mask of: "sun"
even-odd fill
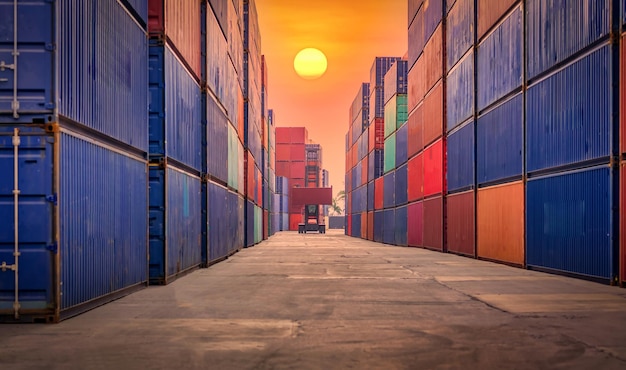
[[[327,59],[323,52],[314,48],[305,48],[299,52],[294,59],[294,68],[298,75],[305,79],[309,79],[310,80],[319,78],[324,74],[327,68]]]

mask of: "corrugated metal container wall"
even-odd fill
[[[368,150],[371,151],[377,149],[384,149],[384,119],[376,118],[370,125],[368,129]]]
[[[361,223],[360,238],[363,239],[367,239],[368,223],[367,212],[362,212],[361,215]]]
[[[449,192],[472,188],[474,185],[474,170],[475,166],[474,151],[474,123],[471,121],[458,130],[448,135],[446,144],[447,153],[446,157],[447,187]]]
[[[375,180],[375,210],[382,210],[384,207],[384,193],[385,195],[384,188],[385,183],[384,181],[384,177],[381,177]]]
[[[620,227],[619,231],[620,239],[620,278],[621,286],[624,287],[626,283],[626,162],[620,162],[620,193],[619,195],[620,199],[620,206],[619,210],[620,220]]]
[[[400,246],[408,246],[408,207],[405,205],[395,209],[395,221],[394,228],[395,234],[394,238],[395,240],[394,244]]]
[[[422,72],[418,67],[423,67],[423,63],[419,62],[421,63],[415,65],[414,68],[410,69],[407,75],[407,110],[410,115],[413,111],[423,99],[425,86],[424,81],[421,74]]]
[[[365,185],[368,181],[368,170],[369,164],[368,159],[365,159],[360,162],[361,168],[361,176],[360,185]]]
[[[519,94],[479,117],[477,123],[477,136],[476,140],[477,150],[477,183],[481,184],[513,178],[522,175],[523,169],[523,102],[523,94]]]
[[[384,187],[385,191],[383,196],[384,208],[388,208],[395,207],[395,171],[392,171],[384,175],[383,180],[384,178]]]
[[[148,0],[125,0],[131,7],[127,8],[134,16],[139,18],[136,19],[140,22],[138,23],[145,25],[149,19],[148,10]]]
[[[408,158],[408,124],[405,123],[397,130],[396,135],[396,157],[395,161],[397,167],[407,162]]]
[[[424,146],[427,146],[443,135],[444,128],[444,124],[443,83],[440,82],[424,99],[423,110],[423,142]]]
[[[444,237],[443,217],[444,213],[443,197],[440,196],[423,201],[423,210],[424,216],[423,221],[424,225],[423,230],[423,247],[440,251],[444,251],[443,237]]]
[[[424,173],[423,178],[424,184],[423,188],[424,198],[432,195],[440,194],[445,190],[443,184],[443,169],[445,148],[444,147],[443,139],[440,139],[424,151],[424,165],[423,163]]]
[[[346,213],[345,218],[346,216],[346,222],[345,235],[350,236],[352,236],[352,216],[350,213]]]
[[[383,241],[384,225],[384,211],[380,210],[381,211],[375,211],[374,214],[374,241],[377,242],[382,243]]]
[[[410,202],[421,199],[423,196],[423,155],[422,153],[412,158],[408,162],[408,180],[407,189],[408,201]]]
[[[355,237],[360,237],[361,233],[361,222],[362,220],[361,213],[355,213],[351,215],[352,219],[351,232],[350,236]]]
[[[125,155],[101,142],[66,132],[46,134],[44,128],[30,127],[19,127],[21,140],[18,156],[20,174],[18,186],[21,192],[19,232],[22,257],[20,262],[20,307],[45,316],[51,321],[59,321],[55,308],[61,309],[61,319],[90,309],[89,301],[117,298],[123,290],[146,282],[148,272],[146,260],[148,255],[147,236],[147,169],[145,160],[129,155]],[[13,147],[12,143],[13,127],[4,127],[0,139],[0,167],[5,175],[0,182],[0,222],[11,230],[16,226],[13,217]],[[0,261],[13,261],[13,233],[0,233]],[[13,291],[5,291],[0,301],[0,319],[5,315],[13,317]],[[6,288],[14,286],[14,273],[0,274],[0,285]],[[57,195],[58,207],[54,213],[52,203],[44,198],[51,194]],[[49,248],[58,244],[58,260]],[[106,240],[116,240],[116,248],[110,248]],[[98,222],[94,223],[92,210],[98,210]],[[57,190],[52,183],[55,176],[59,181]],[[87,249],[75,248],[79,245],[89,245]]]
[[[431,35],[435,30],[442,20],[444,7],[444,0],[425,0],[423,4],[424,8],[424,39],[428,40]]]
[[[228,144],[228,186],[233,189],[237,190],[239,186],[239,167],[243,168],[243,157],[239,157],[239,148],[240,144],[238,136],[233,126],[229,125],[228,128],[228,137],[229,135]]]
[[[384,102],[387,103],[394,95],[399,94],[406,96],[407,92],[407,61],[399,60],[394,63],[387,72],[384,77]]]
[[[409,116],[407,121],[408,131],[407,148],[408,152],[407,154],[409,158],[413,157],[416,154],[423,149],[423,121],[422,110],[423,104],[417,107]]]
[[[425,92],[426,93],[443,77],[444,69],[444,62],[443,57],[444,53],[443,34],[443,26],[439,26],[424,48],[424,52],[423,56],[424,60],[424,64]]]
[[[149,124],[149,136],[150,147],[149,155],[154,156],[167,156],[198,170],[202,170],[202,103],[200,87],[168,45],[162,46],[150,44],[149,80],[150,85]]]
[[[477,55],[477,97],[478,109],[481,110],[522,86],[523,60],[523,52],[524,48],[523,35],[522,6],[520,5],[514,9],[500,25],[478,46]]]
[[[423,0],[408,0],[408,23],[406,24],[411,24],[412,22],[415,18],[417,14],[423,3]]]
[[[477,257],[504,262],[521,266],[524,264],[524,185],[521,181],[502,185],[479,189],[477,196]]]
[[[620,114],[621,118],[620,131],[621,153],[626,153],[626,33],[622,35],[621,42],[620,70]],[[624,9],[624,13],[626,14],[626,9]],[[626,8],[626,3],[623,7]]]
[[[446,219],[447,251],[470,256],[474,256],[475,250],[475,204],[474,191],[465,192],[447,196],[446,201]]]
[[[173,44],[175,49],[183,58],[185,62],[191,69],[196,79],[200,80],[202,67],[201,64],[201,2],[193,1],[163,0],[149,0],[149,17],[148,30],[151,35],[165,36]]]
[[[368,212],[367,217],[367,240],[374,241],[374,212]]]
[[[414,203],[410,203],[407,208],[407,223],[408,227],[407,234],[407,242],[408,246],[417,247],[423,246],[424,219],[423,208],[423,202],[416,202]]]
[[[367,210],[372,212],[375,208],[375,183],[372,181],[367,184],[367,193],[368,191],[367,198]]]
[[[208,262],[214,262],[226,257],[230,248],[227,244],[226,238],[235,231],[234,225],[229,225],[231,208],[228,202],[228,190],[225,188],[213,182],[208,182],[207,188],[208,236]]]
[[[447,78],[446,97],[446,126],[448,131],[453,129],[458,125],[473,116],[474,110],[474,53],[470,50],[449,74]]]
[[[404,165],[396,169],[395,174],[395,205],[400,206],[406,204],[408,201],[408,165],[404,163]]]
[[[418,58],[422,53],[425,44],[424,31],[424,8],[422,5],[416,13],[413,22],[409,22],[408,33],[408,66],[409,70],[413,68]]]
[[[450,70],[472,46],[474,42],[474,0],[456,0],[453,5],[447,16],[446,25],[446,50],[447,70]]]
[[[580,0],[567,2],[556,0],[530,0],[526,2],[527,12],[528,75],[530,79],[562,62],[610,33],[612,0]]]
[[[245,234],[246,232],[245,245],[247,247],[252,247],[255,243],[256,230],[255,213],[255,208],[254,204],[247,199],[245,203],[246,207],[246,216],[244,224],[245,226]]]
[[[383,243],[392,245],[395,244],[395,209],[388,209],[383,211]]]
[[[605,46],[546,79],[530,87],[527,93],[526,129],[527,133],[527,168],[529,172],[607,157],[611,154],[611,148],[613,133],[611,120],[613,95],[611,67],[612,60],[609,46]]]
[[[200,178],[192,174],[170,167],[165,169],[150,166],[150,254],[149,264],[150,282],[156,284],[165,284],[170,282],[173,277],[192,268],[199,266],[202,261],[201,250],[202,225],[201,208],[201,183]]]
[[[369,154],[368,159],[368,181],[372,181],[382,176],[383,174],[384,159],[383,156],[383,150],[374,150]]]
[[[385,141],[384,149],[383,153],[384,157],[384,173],[387,173],[393,170],[396,166],[396,134],[394,133],[386,138]]]
[[[478,15],[477,23],[478,39],[482,39],[486,32],[496,25],[501,18],[510,10],[514,3],[518,3],[520,0],[500,0],[496,1],[490,0],[477,0],[477,17]]]
[[[371,93],[376,86],[382,88],[384,85],[384,79],[385,75],[396,61],[401,60],[401,57],[376,57],[370,69],[370,87]],[[384,100],[384,93],[385,92],[381,91],[381,100]],[[370,102],[370,108],[374,106]]]
[[[228,140],[229,124],[225,115],[211,95],[207,94],[206,98],[207,102],[207,134],[207,143],[206,147],[207,155],[207,170],[208,174],[224,182],[228,182]]]
[[[618,272],[613,269],[614,258],[613,247],[612,209],[614,196],[612,187],[613,171],[609,166],[587,170],[570,172],[529,180],[527,184],[526,216],[527,266],[557,270],[610,281]]]
[[[228,26],[229,28],[228,19],[228,0],[208,0],[209,6],[207,9],[207,13],[211,9],[215,16],[224,35],[224,36],[228,35]]]

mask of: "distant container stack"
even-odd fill
[[[305,187],[305,169],[306,165],[305,156],[305,146],[308,141],[308,130],[304,127],[276,127],[276,176],[287,177],[289,184],[289,189],[296,187]],[[296,231],[301,220],[301,211],[300,207],[289,207],[289,222],[287,230]]]

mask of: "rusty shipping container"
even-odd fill
[[[623,33],[621,40],[620,75],[620,117],[621,122],[620,127],[620,139],[621,153],[626,153],[626,33]],[[626,6],[624,11],[626,14]]]
[[[447,251],[469,256],[475,256],[475,232],[476,228],[475,221],[475,197],[474,190],[447,196],[446,201],[446,219]]]
[[[497,186],[479,189],[477,197],[477,240],[476,251],[479,258],[502,262],[519,266],[523,266],[525,257],[524,242],[525,238],[524,211],[524,186],[522,182],[515,182]]]
[[[432,89],[435,85],[443,77],[444,67],[444,62],[443,57],[444,53],[443,46],[444,46],[443,39],[443,26],[439,25],[426,45],[424,49],[423,58],[424,56],[425,90],[426,93]]]
[[[423,202],[419,201],[420,202],[409,203],[407,210],[407,216],[408,232],[407,238],[408,246],[413,247],[423,247],[424,221]]]
[[[374,241],[374,213],[375,212],[371,211],[367,213],[367,240]]]
[[[424,151],[423,168],[423,179],[424,183],[423,188],[423,193],[424,197],[427,197],[445,192],[444,176],[445,172],[444,168],[445,144],[443,139],[440,139]]]
[[[431,199],[424,200],[423,205],[423,211],[424,215],[423,220],[423,246],[426,248],[440,251],[444,251],[444,243],[443,239],[444,235],[443,223],[444,213],[444,204],[442,195]]]
[[[422,111],[423,104],[420,104],[413,112],[409,114],[407,123],[409,132],[408,133],[408,137],[407,144],[408,154],[409,158],[415,155],[420,152],[423,148],[423,109]]]
[[[408,184],[407,189],[408,201],[412,202],[423,198],[423,187],[424,183],[423,178],[423,153],[420,153],[409,160],[408,165]]]
[[[477,0],[477,12],[478,18],[477,23],[478,39],[482,39],[485,34],[498,23],[501,18],[512,8],[513,4],[517,3],[520,0],[500,0],[496,1],[490,0]]]
[[[427,146],[442,136],[444,131],[444,103],[443,105],[444,94],[443,83],[441,82],[434,87],[424,100],[423,109],[423,142],[424,146]]]

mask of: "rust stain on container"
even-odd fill
[[[424,100],[423,107],[423,145],[427,146],[443,135],[444,118],[443,103],[443,83],[439,82],[433,89]]]
[[[441,251],[444,251],[443,244],[443,197],[441,196],[429,199],[423,201],[423,243],[425,248]]]
[[[519,2],[516,0],[500,0],[496,1],[490,0],[478,0],[477,6],[478,16],[478,25],[477,29],[478,33],[478,38],[481,39],[486,33],[490,29],[499,21],[512,6],[513,4]]]
[[[524,214],[524,186],[521,181],[508,184],[479,189],[477,197],[477,244],[476,249],[478,257],[521,266],[524,265],[524,239],[525,235]]]
[[[446,201],[446,214],[447,226],[446,230],[448,251],[470,256],[475,256],[475,209],[474,190],[457,194],[448,195]]]

